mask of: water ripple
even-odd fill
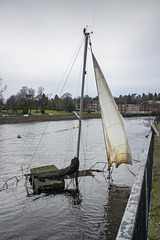
[[[47,239],[51,240],[72,239],[115,239],[119,224],[133,183],[135,178],[123,164],[118,169],[114,168],[112,176],[113,182],[106,181],[107,174],[98,173],[94,173],[94,177],[83,177],[79,178],[79,193],[75,191],[75,183],[67,181],[70,190],[63,193],[55,194],[44,194],[28,196],[25,187],[25,178],[22,178],[23,172],[21,168],[26,169],[28,166],[33,167],[41,165],[54,164],[60,168],[70,164],[71,160],[76,153],[77,131],[71,130],[75,124],[71,121],[65,121],[61,122],[50,122],[47,127],[46,134],[42,135],[47,123],[9,124],[0,125],[0,178],[2,187],[7,179],[11,178],[6,189],[0,192],[1,203],[0,208],[0,235],[2,240],[17,239],[29,240],[34,239]],[[89,168],[97,162],[106,162],[106,151],[104,146],[102,126],[100,119],[95,120],[90,120],[85,124],[82,139],[80,157],[80,169]],[[151,119],[143,118],[125,119],[125,125],[127,132],[129,143],[131,147],[133,158],[140,161],[134,161],[132,166],[128,166],[136,175],[139,164],[143,156],[146,147],[149,142],[145,137],[148,133],[150,129],[148,124]],[[104,163],[96,164],[95,168],[103,169]],[[23,137],[20,139],[16,138],[19,133]],[[14,176],[20,179],[18,184]],[[60,131],[65,129],[70,129],[70,131]],[[66,140],[68,133],[69,141]]]

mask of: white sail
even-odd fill
[[[123,119],[118,109],[114,99],[109,88],[101,70],[93,53],[92,54],[93,62],[97,87],[99,98],[99,102],[101,107],[101,111],[102,121],[106,146],[108,161],[108,165],[110,167],[114,161],[116,165],[117,168],[121,163],[132,164],[132,160],[130,148],[127,139],[124,127]]]

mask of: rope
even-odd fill
[[[73,152],[72,149],[73,145],[73,141],[75,137],[75,136],[77,133],[76,129],[73,129],[73,126],[72,129],[69,130],[72,130],[72,134],[70,134],[70,138],[68,142],[68,146],[64,160],[64,164],[66,165],[66,161],[68,157],[70,151]]]
[[[66,84],[72,70],[75,62],[80,51],[83,41],[82,41],[79,47],[74,59],[68,74],[65,81],[61,91],[60,93],[60,97]]]
[[[136,177],[136,174],[133,173],[125,163],[125,165],[126,167],[133,176]]]
[[[19,183],[20,179],[19,180],[17,176],[14,176],[6,180],[3,186],[2,187],[1,189],[0,187],[0,191],[5,190],[3,189],[8,189],[9,186],[8,181],[9,181],[15,178],[16,180],[16,186],[18,186],[18,181]],[[12,184],[13,186],[13,183]]]
[[[84,40],[83,38],[82,38],[79,44],[78,45],[78,46],[69,64],[60,82],[56,90],[54,95],[57,93],[60,86],[65,76],[66,75],[70,65],[71,65],[71,69],[70,69],[64,84],[60,93],[60,97],[61,95],[63,90],[69,77],[69,76],[74,64],[79,52],[81,47]]]
[[[48,126],[49,122],[47,122],[47,123],[42,134],[37,146],[33,154],[29,164],[28,165],[27,170],[26,168],[26,173],[27,173],[33,159],[34,158],[38,148],[43,137]]]

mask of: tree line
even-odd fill
[[[151,101],[155,102],[160,101],[160,93],[156,93],[156,91],[154,94],[150,93],[147,94],[143,93],[142,95],[140,94],[135,93],[126,95],[125,96],[119,95],[119,97],[117,98],[115,98],[116,103],[119,104],[125,104],[123,103],[130,104],[141,104],[145,105],[149,104],[149,101]]]
[[[8,98],[6,102],[5,102],[3,97],[3,93],[6,89],[6,86],[2,87],[2,79],[0,79],[0,108],[6,110],[12,110],[16,115],[20,109],[21,110],[23,114],[29,113],[30,115],[32,109],[36,110],[40,110],[42,112],[40,113],[45,113],[45,110],[51,110],[71,112],[80,108],[80,97],[74,98],[72,98],[72,96],[69,92],[65,93],[60,97],[56,94],[52,99],[50,95],[46,95],[44,92],[44,88],[42,86],[38,88],[37,93],[37,95],[34,89],[30,87],[24,86],[18,91],[16,95],[13,95]],[[147,94],[143,93],[142,95],[135,93],[131,94],[125,95],[124,96],[120,95],[120,96],[115,98],[116,103],[119,104],[141,104],[145,105],[149,104],[150,99],[154,101],[152,102],[160,101],[160,93],[153,93],[155,94],[149,93]],[[85,96],[84,97],[83,104],[83,108],[86,109],[88,104],[92,102],[93,101],[98,102],[98,96],[93,98],[92,98],[87,95]]]
[[[80,106],[80,97],[76,98],[72,98],[72,96],[69,92],[65,93],[60,97],[56,95],[52,98],[44,93],[44,89],[43,87],[39,87],[37,91],[37,95],[36,92],[33,88],[30,88],[26,86],[23,86],[16,95],[13,95],[9,97],[5,103],[1,104],[1,109],[3,105],[3,110],[11,110],[17,115],[19,110],[22,110],[22,114],[31,114],[31,110],[40,110],[41,113],[45,113],[45,110],[52,110],[61,111],[72,112],[78,108],[79,110]],[[87,96],[85,96],[83,102],[85,107],[91,99]]]
[[[41,113],[45,113],[45,110],[51,110],[64,111],[71,112],[75,110],[75,106],[74,102],[70,93],[65,93],[62,97],[58,97],[58,95],[57,95],[53,98],[51,98],[47,95],[44,93],[44,89],[43,87],[39,87],[37,91],[37,94],[35,94],[36,91],[32,88],[26,87],[28,86],[23,86],[16,95],[13,95],[9,97],[4,105],[4,109],[8,110],[10,109],[16,113],[18,113],[18,110],[22,110],[23,115],[24,114],[31,113],[32,109],[41,111]]]

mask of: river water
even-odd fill
[[[76,154],[77,139],[78,127],[77,129],[78,121],[40,122],[35,123],[7,124],[0,125],[0,230],[1,239],[22,239],[26,240],[35,239],[39,240],[44,239],[54,239],[58,240],[63,239],[115,239],[122,216],[133,184],[137,173],[140,162],[143,158],[144,152],[150,141],[145,136],[150,133],[150,123],[153,118],[125,118],[125,126],[129,143],[132,151],[133,165],[127,166],[123,164],[117,168],[113,167],[112,180],[108,181],[106,172],[102,173],[94,172],[94,176],[79,177],[79,192],[75,192],[75,182],[70,180],[66,180],[66,187],[68,191],[57,194],[49,194],[43,193],[39,194],[27,194],[25,179],[24,174],[28,172],[30,168],[43,165],[55,164],[59,168],[69,165],[71,160]],[[92,168],[101,170],[105,167],[106,157],[102,127],[100,119],[83,120],[82,141],[80,155],[80,169],[87,169],[98,163]],[[16,138],[19,134],[22,138]],[[31,189],[27,189],[30,193]]]

